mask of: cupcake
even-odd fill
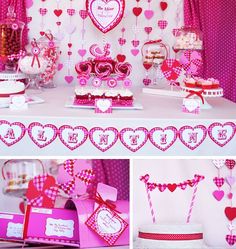
[[[212,81],[210,80],[205,80],[202,82],[202,86],[200,86],[204,89],[212,89]]]
[[[187,87],[191,87],[192,88],[196,87],[196,80],[193,78],[185,78],[184,81],[185,86]]]
[[[212,82],[212,89],[216,89],[220,87],[220,84],[218,80],[213,78],[209,78],[208,80]]]

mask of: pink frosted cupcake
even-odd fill
[[[185,86],[188,87],[195,88],[196,86],[196,80],[193,78],[185,78],[184,81]]]

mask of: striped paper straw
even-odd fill
[[[156,220],[155,214],[151,198],[150,192],[148,188],[148,186],[146,183],[146,188],[148,199],[150,210],[151,212],[153,224],[154,222],[155,224]]]

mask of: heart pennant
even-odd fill
[[[10,123],[7,121],[4,120],[0,121],[0,140],[8,146],[11,146],[15,144],[21,140],[24,137],[25,133],[25,127],[22,123],[18,122]]]
[[[142,148],[144,146],[148,139],[148,131],[146,128],[140,127],[136,129],[128,128],[122,129],[120,132],[120,139],[123,145],[127,148],[133,152],[135,152]]]
[[[117,142],[119,135],[118,130],[112,127],[111,127],[104,129],[103,129],[99,127],[95,127],[90,130],[89,135],[90,140],[95,147],[96,147],[103,152],[107,151],[109,149]]]
[[[59,133],[58,135],[60,139],[65,146],[71,150],[74,150],[81,146],[83,144],[84,144],[88,137],[88,131],[85,127],[81,126],[72,127],[68,125],[64,125],[59,128]]]
[[[104,1],[96,0],[86,0],[86,6],[88,14],[91,19],[93,23],[101,32],[106,33],[113,29],[119,24],[123,17],[124,13],[125,5],[125,1],[123,0],[102,0]]]
[[[57,135],[57,127],[53,126],[55,125],[49,124],[43,125],[37,122],[35,122],[30,124],[28,129],[28,133],[33,142],[40,148],[46,147],[47,146],[53,142],[56,139]]]

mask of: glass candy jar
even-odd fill
[[[28,185],[29,181],[33,179],[35,176],[44,174],[45,172],[44,167],[41,161],[39,160],[9,160],[4,163],[4,164],[2,168],[2,175],[5,181],[5,186],[3,190],[4,194],[13,196],[18,197],[23,197],[28,187]]]
[[[156,84],[158,80],[162,79],[163,77],[160,67],[164,60],[168,58],[168,54],[169,50],[168,45],[167,45],[160,40],[150,40],[152,41],[148,41],[143,45],[142,49],[143,65],[146,70],[146,78],[148,78],[149,70],[154,68],[154,72],[153,83]]]
[[[203,43],[202,32],[198,29],[190,27],[182,27],[177,33],[176,37],[176,41],[174,47],[174,49],[179,50],[202,50],[203,48]]]
[[[20,55],[22,51],[22,35],[25,24],[17,19],[14,10],[14,8],[11,4],[8,9],[7,18],[1,21],[0,22],[0,58],[1,62],[5,67],[6,70],[12,71],[16,69],[17,65],[17,63],[21,55]]]
[[[57,71],[57,63],[59,59],[60,51],[59,45],[60,45],[59,41],[54,37],[50,31],[46,31],[44,36],[41,37],[37,42],[42,52],[42,54],[43,58],[47,60],[47,65],[46,69],[40,76],[40,85],[43,87],[48,88],[52,88],[56,87],[56,83],[54,82],[54,78]]]

